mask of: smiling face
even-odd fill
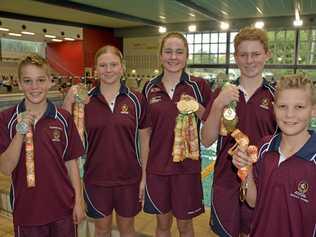
[[[23,91],[25,96],[26,102],[27,103],[34,105],[39,105],[43,104],[47,102],[47,96],[48,92],[52,85],[52,83],[47,73],[46,69],[40,66],[32,64],[26,64],[21,67],[20,70],[19,88]]]
[[[164,39],[160,54],[160,60],[163,67],[165,73],[178,73],[183,71],[186,65],[188,54],[187,48],[183,39],[178,37],[172,36],[169,37]]]
[[[281,130],[284,135],[289,136],[294,136],[307,135],[308,131],[309,123],[313,113],[312,96],[311,90],[306,89],[302,88],[293,88],[289,89],[284,89],[279,92],[276,99],[274,106],[274,110],[276,118],[277,123]]]
[[[122,77],[123,73],[123,67],[120,56],[110,52],[107,52],[102,54],[97,58],[96,67],[97,74],[99,78],[101,83],[108,84],[115,84],[120,82],[120,78]]]
[[[265,63],[270,57],[270,53],[265,51],[263,44],[258,40],[246,40],[244,41],[243,41],[239,44],[235,53],[235,60],[240,70],[241,76],[241,78],[261,78]]]

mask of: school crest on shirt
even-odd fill
[[[270,100],[267,98],[263,98],[261,102],[260,107],[267,110],[269,109]]]
[[[291,197],[299,199],[305,202],[305,203],[309,203],[308,195],[309,187],[309,183],[308,185],[307,181],[303,180],[299,182],[297,186],[297,190],[293,193],[290,194]]]
[[[155,96],[151,98],[150,97],[149,104],[151,104],[156,103],[161,101],[161,99],[162,101],[161,96]]]
[[[128,114],[129,113],[129,109],[127,105],[125,104],[124,103],[121,107],[120,113],[123,114]]]
[[[53,137],[52,141],[56,142],[60,142],[61,132],[60,130],[56,129],[54,129],[53,132]]]

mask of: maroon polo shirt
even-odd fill
[[[186,94],[192,96],[201,104],[205,107],[210,100],[211,96],[211,90],[206,80],[201,78],[191,77],[183,71],[179,82],[176,86],[172,99],[170,98],[163,85],[162,80],[163,75],[160,75],[148,82],[145,86],[143,92],[146,97],[148,104],[148,108],[150,116],[152,129],[150,144],[150,149],[147,167],[147,173],[162,175],[189,174],[197,173],[201,172],[200,161],[186,159],[182,162],[176,163],[172,161],[173,159],[172,155],[174,139],[174,131],[176,119],[179,113],[176,104],[179,101],[182,94]]]
[[[104,186],[110,186],[134,184],[140,181],[141,177],[141,160],[139,150],[138,130],[149,127],[147,120],[147,108],[145,99],[140,93],[131,91],[122,82],[119,93],[116,99],[113,113],[100,91],[100,87],[95,88],[90,92],[91,97],[90,101],[85,107],[85,120],[87,147],[87,160],[84,169],[85,170],[84,179],[85,183]]]
[[[36,187],[27,189],[26,182],[25,151],[25,146],[23,146],[18,164],[12,173],[11,202],[13,209],[13,221],[15,225],[43,225],[57,220],[72,214],[72,210],[74,205],[74,192],[67,170],[65,163],[70,160],[76,159],[83,154],[83,149],[78,132],[71,116],[67,111],[55,107],[52,103],[48,101],[47,110],[33,128],[34,154],[35,165]],[[17,114],[25,111],[25,104],[23,100],[21,103],[0,113],[0,153],[3,153],[8,147],[15,134],[15,128],[17,121]]]
[[[219,136],[217,143],[217,157],[214,170],[213,186],[211,206],[212,212],[211,225],[214,231],[223,236],[238,236],[240,230],[248,233],[250,225],[252,210],[245,205],[241,205],[239,201],[239,196],[240,180],[237,175],[237,171],[232,162],[232,157],[226,152],[235,144],[235,140],[230,136]],[[247,103],[242,91],[240,91],[240,98],[236,110],[239,121],[236,127],[250,137],[250,144],[258,144],[262,137],[275,133],[277,128],[274,115],[272,103],[274,96],[274,89],[267,81],[263,80],[262,86],[258,88],[256,92],[250,98]],[[241,216],[241,211],[246,218],[246,222],[247,229],[240,229],[244,226],[240,226]],[[214,101],[212,100],[207,109],[209,111]],[[240,83],[237,79],[237,85]],[[220,94],[218,90],[216,94]]]
[[[277,134],[269,139],[261,146],[259,160],[255,165],[254,173],[257,189],[257,198],[253,222],[251,229],[251,236],[257,237],[276,236],[301,237],[306,236],[315,236],[316,232],[316,138],[316,134],[310,131],[311,137],[299,151],[295,154],[279,164],[279,150],[281,139],[281,134]]]

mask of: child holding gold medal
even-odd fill
[[[13,213],[14,232],[16,237],[77,237],[76,225],[84,218],[84,213],[78,165],[77,160],[83,153],[83,147],[72,117],[67,111],[57,107],[47,99],[47,94],[52,84],[51,83],[48,64],[41,56],[35,54],[26,56],[20,63],[18,68],[19,86],[24,93],[25,99],[15,106],[0,112],[0,172],[12,176],[11,202]]]
[[[249,138],[249,144],[257,144],[263,136],[273,134],[277,129],[272,106],[274,95],[274,89],[262,76],[265,63],[270,57],[270,52],[268,48],[268,38],[266,32],[260,29],[252,28],[248,28],[241,29],[234,39],[234,44],[235,50],[234,57],[240,71],[240,76],[234,84],[224,86],[222,90],[217,90],[215,98],[208,106],[207,110],[210,111],[202,130],[202,143],[207,146],[217,140],[217,157],[215,166],[212,190],[211,211],[211,219],[210,223],[214,232],[221,236],[229,236],[238,237],[240,233],[247,235],[250,230],[251,218],[253,210],[245,204],[239,201],[244,199],[242,189],[240,193],[241,177],[237,177],[237,170],[231,163],[232,158],[229,152],[236,142],[231,133],[237,128]]]
[[[245,197],[247,202],[251,207],[255,207],[254,215],[250,235],[252,237],[283,236],[290,237],[315,236],[316,232],[316,193],[315,189],[316,185],[316,135],[314,131],[308,130],[311,117],[316,115],[316,92],[312,81],[303,75],[296,74],[281,77],[277,84],[275,98],[274,109],[278,125],[281,131],[274,135],[263,138],[260,147],[259,159],[257,163],[253,165],[250,156],[242,150],[238,150],[233,156],[233,164],[239,169],[245,167],[250,167],[248,176],[244,182],[248,188]]]
[[[144,87],[143,91],[149,105],[149,116],[151,120],[150,149],[147,167],[146,190],[144,211],[148,213],[156,215],[157,224],[155,234],[156,237],[171,237],[170,229],[172,224],[173,216],[177,219],[177,225],[180,236],[194,236],[194,231],[192,219],[204,212],[204,206],[202,202],[203,197],[201,179],[201,166],[199,140],[198,134],[199,130],[200,120],[203,116],[204,108],[210,100],[211,96],[211,90],[206,80],[200,78],[192,77],[185,72],[186,63],[188,56],[188,44],[186,38],[180,33],[176,32],[172,32],[165,35],[162,39],[160,47],[160,59],[163,69],[162,73],[148,82]]]
[[[111,237],[113,209],[115,210],[118,229],[121,237],[135,237],[134,218],[141,210],[144,196],[145,176],[149,140],[143,135],[148,132],[147,109],[147,102],[141,93],[130,90],[122,80],[125,68],[122,54],[119,49],[108,44],[97,51],[95,57],[95,66],[99,80],[99,84],[89,92],[89,98],[81,98],[81,88],[76,85],[70,89],[64,101],[64,108],[73,113],[75,117],[81,134],[84,129],[87,153],[87,158],[84,168],[84,195],[87,208],[87,215],[95,220],[95,237]],[[78,107],[77,103],[85,103],[84,107]]]

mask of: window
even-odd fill
[[[300,31],[299,41],[298,56],[298,64],[311,65],[316,64],[316,30],[304,30]]]

